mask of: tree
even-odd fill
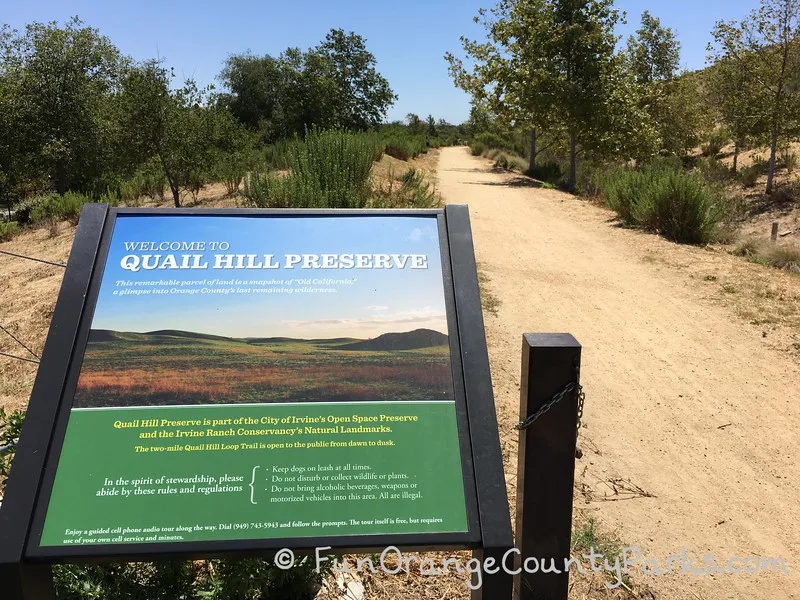
[[[7,59],[0,64],[0,199],[10,212],[12,202],[21,195],[18,190],[26,178],[31,177],[30,164],[31,155],[26,143],[26,124],[21,111],[22,104],[19,73]],[[14,42],[14,33],[4,25],[0,30],[0,50],[5,57],[12,57],[10,45]]]
[[[749,141],[768,138],[769,124],[762,109],[770,101],[765,96],[767,91],[762,87],[753,89],[749,74],[752,66],[745,67],[746,56],[739,60],[725,56],[710,68],[707,73],[709,104],[716,108],[718,117],[727,128],[734,142],[734,152],[732,169],[735,174],[738,169],[738,158],[740,151]]]
[[[658,18],[652,16],[646,9],[641,16],[641,25],[634,36],[630,36],[627,43],[626,53],[633,73],[638,84],[646,87],[655,83],[671,81],[675,76],[678,69],[680,58],[680,44],[671,28],[664,28]]]
[[[115,46],[95,29],[86,26],[76,16],[61,28],[54,22],[46,24],[34,23],[27,26],[24,35],[5,30],[2,61],[3,75],[18,81],[16,110],[21,128],[16,130],[15,137],[24,138],[23,146],[38,159],[38,168],[51,174],[57,191],[62,194],[72,185],[82,186],[103,170],[109,144],[107,123],[109,98],[117,83],[123,60]]]
[[[450,72],[457,86],[472,94],[477,100],[487,102],[489,108],[505,121],[532,129],[532,158],[536,156],[535,142],[538,130],[544,128],[553,137],[563,135],[567,138],[569,157],[569,190],[575,191],[578,148],[589,148],[596,152],[614,151],[624,145],[614,138],[612,126],[624,117],[612,99],[625,100],[628,90],[621,88],[627,83],[621,72],[622,64],[616,54],[614,29],[619,20],[619,12],[613,8],[613,0],[502,0],[490,11],[482,10],[476,20],[483,23],[488,41],[480,43],[461,37],[463,49],[474,64],[472,71],[468,71],[461,60],[448,53],[445,57],[450,64]]]
[[[427,135],[434,137],[437,135],[437,128],[436,121],[433,116],[429,114],[426,120],[427,130]]]
[[[413,135],[420,135],[424,133],[425,128],[425,124],[422,120],[417,114],[413,113],[408,113],[406,116],[406,123],[408,127]]]
[[[734,61],[736,68],[722,70],[723,77],[746,73],[750,83],[741,90],[747,95],[745,105],[761,112],[753,117],[754,124],[762,120],[768,124],[770,154],[766,193],[771,194],[774,188],[777,149],[780,141],[797,135],[797,123],[800,118],[800,88],[797,84],[797,78],[800,71],[800,0],[760,0],[760,6],[741,22],[717,22],[713,32],[715,43],[709,47],[713,59]]]
[[[644,92],[645,101],[649,103],[646,109],[651,118],[658,137],[658,149],[665,155],[684,156],[695,147],[711,132],[713,118],[699,78],[696,74],[686,73],[670,81],[658,85]]]
[[[692,96],[697,91],[687,78],[677,78],[680,59],[680,44],[672,29],[663,27],[660,20],[648,11],[643,11],[641,18],[641,24],[633,36],[629,37],[625,51],[626,67],[638,89],[639,105],[648,115],[655,134],[649,149],[649,153],[659,152],[682,156],[699,141],[700,120],[699,99]],[[647,144],[643,144],[642,149],[648,154]],[[643,155],[636,158],[647,158]]]
[[[352,32],[347,34],[342,29],[332,29],[320,45],[304,52],[297,48],[289,48],[277,57],[244,54],[229,56],[219,78],[228,92],[219,95],[219,102],[228,107],[238,119],[252,129],[260,131],[265,141],[271,141],[303,132],[312,125],[360,130],[375,127],[381,123],[388,109],[397,100],[387,81],[375,70],[376,58],[367,50],[364,39]]]
[[[286,87],[289,79],[286,67],[286,61],[268,56],[258,57],[248,53],[228,57],[219,78],[231,92],[220,95],[219,101],[226,105],[230,110],[242,123],[255,130],[259,128],[263,120],[271,118],[278,111],[282,110],[281,105],[287,95]]]
[[[201,90],[190,80],[185,82],[183,87],[173,92],[170,88],[171,73],[157,60],[130,68],[123,80],[120,98],[120,110],[122,122],[129,134],[129,149],[133,163],[140,163],[152,156],[156,157],[161,165],[176,207],[181,205],[180,191],[187,189],[199,189],[214,165],[218,149],[234,143],[229,139],[236,134],[226,110],[222,107],[209,104],[208,90]]]
[[[310,52],[320,57],[330,66],[333,78],[336,83],[334,100],[338,116],[338,125],[345,128],[359,130],[377,127],[397,98],[391,89],[387,80],[375,70],[376,58],[366,48],[366,42],[361,36],[352,32],[347,34],[341,29],[332,29],[321,44]]]

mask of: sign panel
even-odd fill
[[[39,547],[383,535],[460,533],[469,531],[457,402],[448,323],[455,323],[445,286],[438,216],[286,216],[151,215],[117,214],[57,464],[47,496]]]

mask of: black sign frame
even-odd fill
[[[328,210],[192,209],[118,209],[99,204],[87,204],[83,210],[45,346],[0,515],[0,581],[9,582],[12,598],[40,598],[28,588],[34,584],[27,575],[40,571],[37,567],[60,563],[193,559],[265,555],[287,546],[302,554],[329,545],[336,554],[371,552],[390,545],[409,551],[472,549],[491,555],[512,547],[512,534],[486,344],[468,209],[464,205],[449,205],[443,209],[411,210]],[[44,547],[38,545],[71,404],[116,215],[135,215],[316,217],[436,216],[438,223],[462,465],[469,530],[465,533],[380,535],[303,538]]]

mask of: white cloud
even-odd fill
[[[438,229],[432,225],[427,225],[422,228],[416,228],[411,231],[408,237],[409,241],[416,242],[423,240],[428,241],[438,241]]]

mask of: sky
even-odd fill
[[[75,14],[113,40],[123,53],[140,60],[160,56],[174,69],[178,77],[192,77],[202,85],[214,83],[226,56],[250,50],[254,53],[275,55],[290,46],[306,49],[319,43],[332,27],[356,32],[366,39],[368,49],[376,56],[378,69],[400,98],[388,113],[388,120],[402,119],[410,112],[458,124],[468,119],[469,96],[454,87],[448,75],[444,52],[460,52],[459,36],[479,37],[483,30],[472,21],[480,7],[491,7],[490,0],[406,0],[400,4],[368,0],[228,0],[222,1],[190,0],[115,2],[92,0],[0,0],[0,21],[20,30],[28,22],[56,20],[62,22]],[[741,19],[757,5],[757,0],[675,0],[665,1],[617,0],[617,7],[627,13],[628,25],[620,27],[619,34],[626,37],[637,28],[642,10],[648,10],[677,32],[682,45],[682,67],[692,70],[704,67],[711,28],[718,19]]]
[[[234,337],[287,337],[309,339],[344,337],[371,338],[386,333],[428,328],[447,334],[441,264],[436,217],[312,217],[120,216],[116,222],[91,328],[131,332],[143,332],[172,329]],[[345,253],[426,255],[426,268],[413,268],[410,261],[402,268],[343,269],[287,267],[286,254],[341,254]],[[253,264],[276,265],[280,268],[214,268],[216,254],[256,254]],[[167,255],[174,254],[180,267],[183,254],[202,254],[195,264],[207,268],[145,269],[136,266],[162,264]],[[177,244],[184,243],[205,243],[201,250],[160,250],[161,243]],[[270,293],[202,293],[206,290],[267,289]],[[301,292],[305,288],[327,288],[336,292]],[[141,249],[130,245],[136,243],[153,244],[152,249]],[[284,282],[259,284],[246,283],[263,280]],[[140,282],[161,282],[157,286],[136,284]],[[150,291],[142,296],[122,292]],[[353,283],[327,283],[330,279]],[[263,254],[274,256],[264,261]]]

